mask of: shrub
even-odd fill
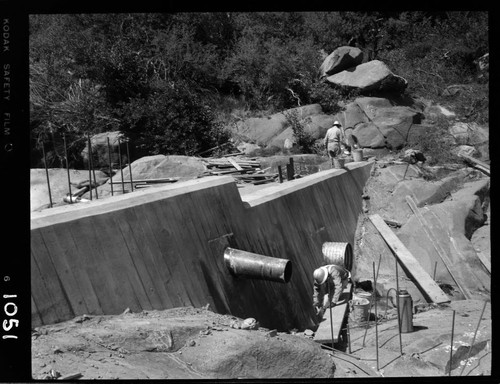
[[[302,153],[313,153],[313,148],[315,140],[310,134],[305,131],[304,123],[307,123],[310,119],[301,120],[299,116],[299,112],[297,110],[285,111],[284,113],[287,123],[291,126],[297,145],[299,149]]]
[[[137,98],[133,99],[118,111],[122,118],[122,124],[121,131],[129,138],[136,148],[136,152],[139,156],[162,154],[194,155],[229,141],[229,136],[218,122],[212,108],[203,102],[197,94],[190,92],[188,88],[182,84],[177,84],[172,86],[167,86],[152,93],[147,99]]]

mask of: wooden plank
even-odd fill
[[[484,168],[489,172],[490,170],[490,166],[486,163],[483,162],[468,155],[462,154],[460,156],[465,159],[469,162],[480,166]]]
[[[435,249],[438,255],[444,264],[448,271],[450,275],[462,293],[467,299],[471,299],[472,297],[469,291],[455,276],[461,276],[453,270],[455,270],[454,264],[448,256],[446,252],[441,246],[438,240],[430,229],[430,225],[419,210],[416,203],[411,196],[407,195],[406,200],[411,209],[414,213],[421,224],[424,231],[428,237]]]
[[[144,183],[148,184],[165,183],[171,183],[176,182],[181,178],[160,178],[156,179],[138,179],[140,180],[133,179],[132,182],[133,184],[137,183],[141,184]],[[117,184],[122,184],[122,181],[111,181],[113,182],[109,182],[114,185]],[[123,183],[130,183],[130,179],[126,180],[124,180]]]
[[[233,157],[227,157],[227,160],[238,170],[243,170],[243,169],[236,161]]]
[[[323,344],[331,344],[332,340],[332,329],[331,319],[333,320],[333,329],[334,343],[338,342],[342,327],[348,308],[348,302],[351,298],[352,294],[352,285],[350,282],[342,293],[339,299],[347,301],[345,303],[332,307],[332,319],[330,316],[330,308],[326,309],[322,319],[315,333],[313,340],[316,342]]]
[[[423,294],[434,303],[441,303],[450,302],[449,298],[441,289],[438,285],[422,267],[419,263],[379,215],[378,214],[368,216],[395,255],[399,262],[406,267],[406,269],[412,280]]]

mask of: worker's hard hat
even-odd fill
[[[327,273],[324,268],[319,268],[315,270],[313,274],[314,278],[316,284],[320,285],[324,283],[325,282],[327,277]]]
[[[333,124],[333,126],[341,126],[341,124],[337,121],[336,120]]]

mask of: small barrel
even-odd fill
[[[353,255],[352,248],[350,243],[340,242],[325,242],[322,247],[322,251],[326,264],[334,264],[339,265],[345,268],[350,271],[352,270],[353,262]]]
[[[363,149],[354,149],[352,152],[353,160],[354,162],[358,162],[363,161]]]
[[[344,158],[336,157],[334,159],[333,157],[334,167],[334,168],[339,169],[343,169],[345,164],[345,160]]]
[[[290,260],[270,257],[254,253],[244,251],[228,247],[224,253],[224,260],[226,266],[232,275],[249,278],[273,281],[284,283],[288,283],[291,277],[292,271],[292,264]]]

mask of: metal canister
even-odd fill
[[[399,290],[398,295],[398,308],[400,316],[401,328],[401,333],[408,333],[413,332],[413,303],[411,295],[405,290]]]

